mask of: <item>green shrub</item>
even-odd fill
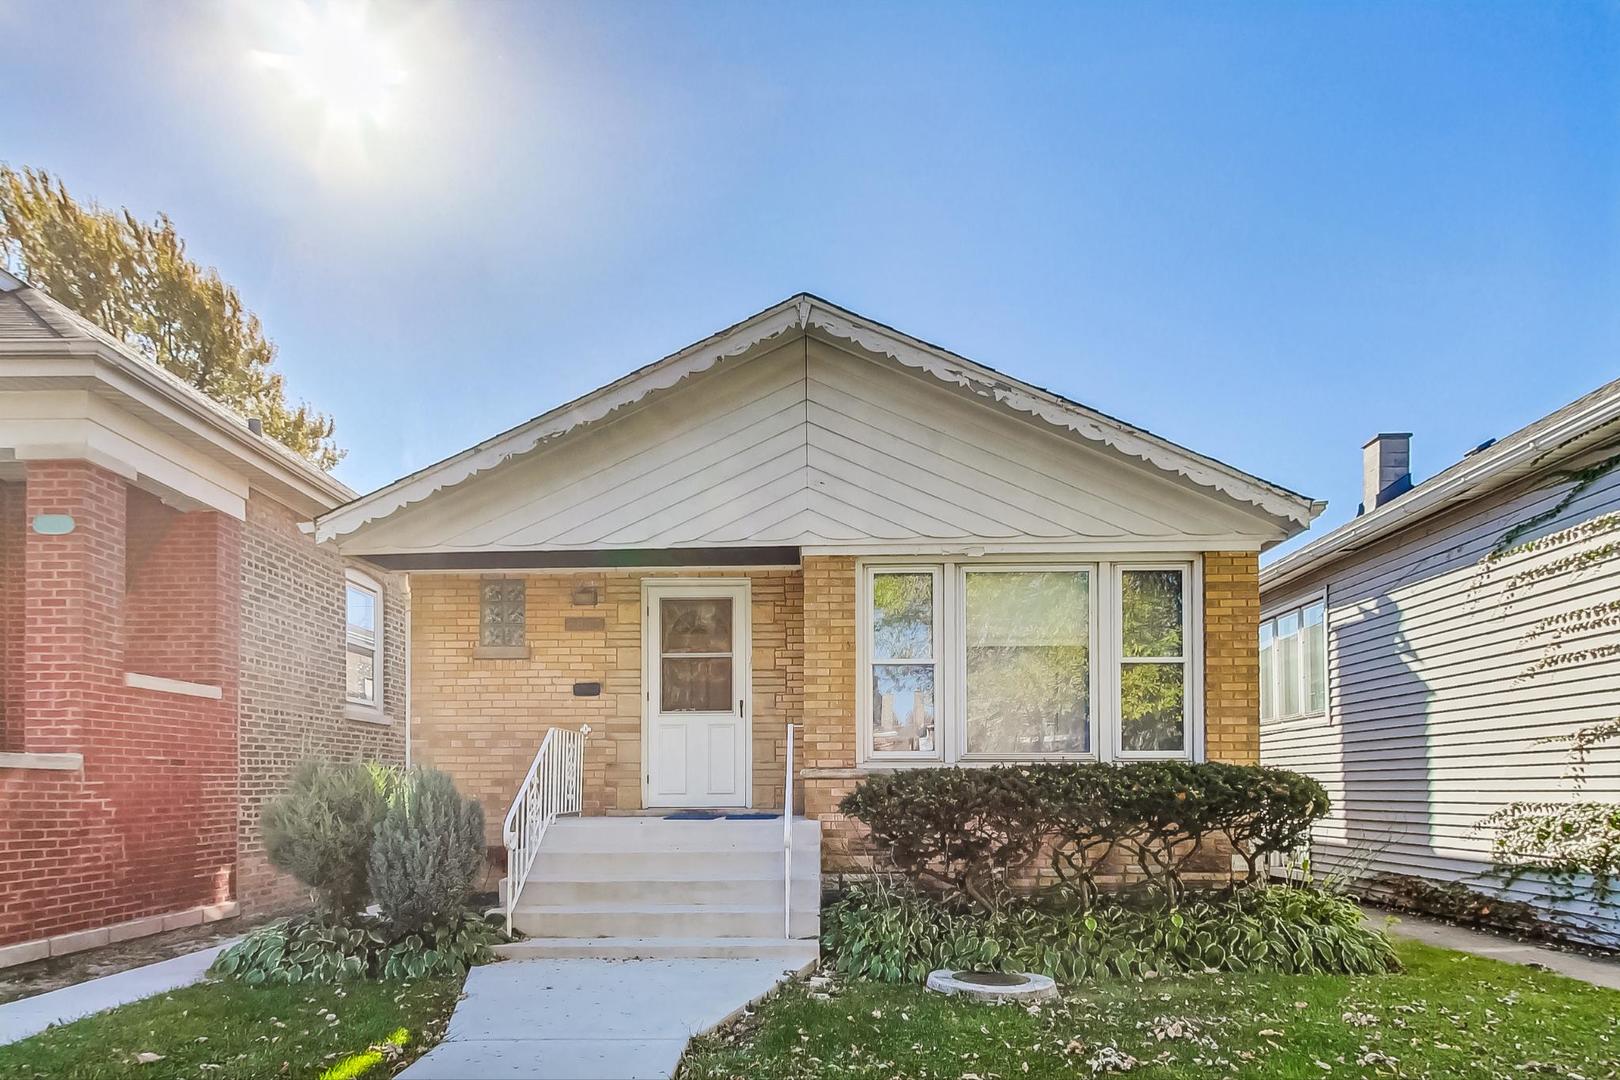
[[[362,919],[351,925],[336,924],[314,917],[304,916],[263,926],[218,955],[210,970],[212,974],[238,978],[253,986],[268,983],[332,982],[361,978],[420,978],[432,975],[458,975],[491,957],[490,945],[503,938],[499,928],[474,913],[459,913],[432,930],[389,937],[381,920]]]
[[[369,854],[376,825],[384,813],[395,779],[392,770],[357,762],[345,763],[306,761],[295,769],[287,790],[267,806],[262,823],[266,850],[271,865],[289,873],[309,888],[318,911],[332,920],[349,919],[366,905]]]
[[[377,825],[369,856],[369,886],[385,920],[399,931],[417,931],[444,925],[461,913],[480,876],[485,860],[484,815],[478,802],[462,797],[449,776],[439,770],[416,768],[404,775],[382,821]]]
[[[1313,890],[1282,887],[1259,887],[1192,902],[1174,909],[1159,905],[1143,908],[1109,900],[1088,910],[1056,909],[1028,901],[1009,903],[992,913],[966,912],[922,893],[867,886],[853,889],[822,911],[823,947],[840,972],[887,982],[921,982],[935,968],[1041,972],[1061,981],[1205,971],[1273,971],[1291,973],[1378,973],[1399,969],[1386,935],[1365,925],[1360,910],[1350,901]]]
[[[1309,835],[1310,824],[1328,812],[1329,800],[1319,783],[1299,774],[1255,766],[1159,761],[1127,764],[1062,763],[986,768],[916,770],[870,777],[842,801],[841,810],[867,824],[874,842],[905,877],[948,897],[965,897],[986,910],[1004,902],[1007,887],[1045,851],[1059,878],[1084,906],[1096,900],[1096,875],[1109,856],[1119,851],[1172,904],[1184,896],[1183,871],[1212,839],[1225,838],[1249,865],[1251,880],[1265,854],[1296,849]]]

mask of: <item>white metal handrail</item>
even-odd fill
[[[794,758],[794,735],[795,725],[787,724],[786,729],[787,740],[786,745],[785,785],[783,809],[784,879],[784,937],[791,940],[792,864],[793,786]]]
[[[503,824],[503,836],[507,850],[507,887],[503,905],[507,934],[511,933],[512,915],[548,827],[559,815],[581,814],[583,806],[583,760],[585,741],[591,729],[586,725],[575,731],[554,727],[548,731],[516,795]]]

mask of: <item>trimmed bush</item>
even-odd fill
[[[449,775],[431,768],[415,768],[404,775],[382,821],[376,827],[369,857],[370,890],[388,924],[399,931],[419,931],[444,924],[460,914],[477,883],[485,862],[484,815],[479,802],[461,797]]]
[[[305,761],[295,769],[287,790],[265,808],[262,831],[270,864],[293,875],[309,889],[318,912],[332,920],[347,920],[364,908],[368,897],[368,863],[374,832],[385,811],[395,780],[392,769],[355,762]]]
[[[992,913],[967,912],[920,892],[858,886],[822,911],[823,947],[841,973],[887,982],[923,982],[930,971],[941,968],[1036,972],[1070,983],[1088,979],[1204,971],[1366,974],[1398,970],[1399,966],[1386,935],[1365,925],[1360,910],[1350,901],[1314,890],[1283,887],[1256,887],[1170,909],[1164,906],[1136,907],[1111,899],[1086,910],[1048,908],[1030,901],[1011,902]]]
[[[1256,766],[1164,761],[1126,764],[1060,763],[1020,766],[915,770],[871,777],[843,800],[839,809],[868,825],[873,841],[906,878],[948,898],[965,898],[983,909],[993,909],[1006,901],[1009,886],[1045,852],[1055,872],[1083,907],[1097,899],[1096,876],[1110,855],[1119,851],[1170,904],[1179,903],[1185,895],[1184,870],[1212,839],[1224,838],[1247,862],[1252,880],[1265,854],[1293,850],[1307,840],[1311,823],[1327,813],[1330,801],[1319,783],[1300,774]]]

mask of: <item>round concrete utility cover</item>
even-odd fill
[[[964,970],[956,971],[941,969],[930,973],[926,984],[928,989],[948,995],[961,995],[977,1001],[991,1002],[1011,1000],[1018,1001],[1042,1000],[1058,996],[1053,979],[1043,975],[1030,973],[1007,973]]]

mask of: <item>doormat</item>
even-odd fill
[[[712,820],[720,820],[723,815],[717,813],[693,810],[687,810],[664,815],[664,820],[681,820],[685,821]]]
[[[780,814],[758,813],[733,813],[725,815],[726,820],[778,820],[781,816]]]

